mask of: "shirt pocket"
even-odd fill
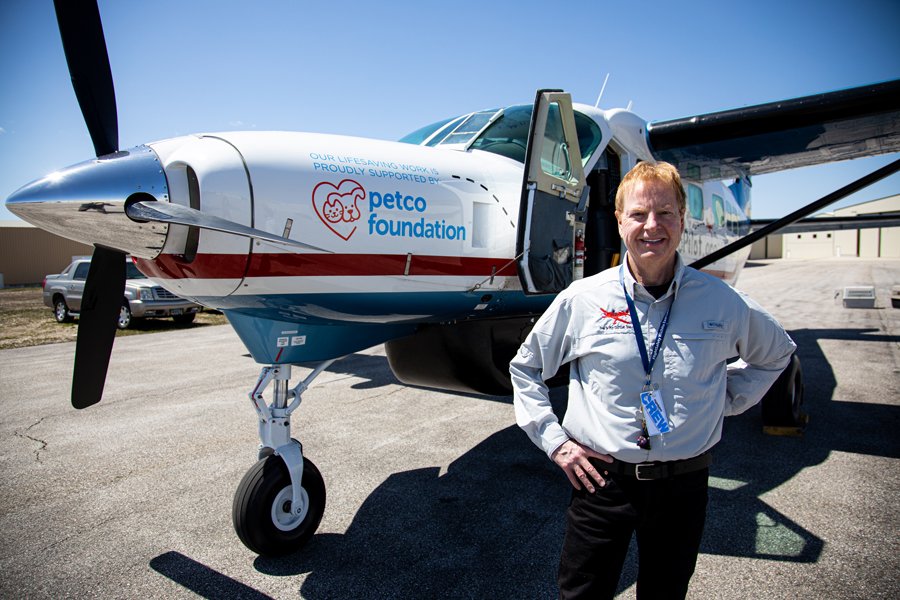
[[[665,346],[664,353],[666,368],[666,376],[674,379],[676,383],[683,378],[694,384],[704,385],[713,384],[717,378],[721,376],[723,366],[728,357],[727,334],[719,332],[699,331],[693,332],[671,333],[672,343]]]

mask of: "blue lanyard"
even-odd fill
[[[630,313],[631,321],[634,331],[643,366],[646,374],[646,385],[650,384],[652,369],[661,348],[663,339],[667,328],[669,317],[674,302],[674,298],[667,309],[660,324],[657,334],[652,346],[649,356],[648,355],[639,319],[634,302],[628,293],[624,281],[624,275],[625,261],[620,267],[619,277]]]

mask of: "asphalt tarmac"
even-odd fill
[[[552,598],[568,488],[565,478],[515,427],[510,397],[478,397],[403,386],[395,381],[380,347],[342,359],[316,380],[293,419],[293,432],[325,477],[328,493],[326,513],[317,534],[302,552],[278,559],[260,558],[243,547],[231,527],[231,503],[237,483],[257,458],[256,416],[247,397],[260,371],[227,325],[117,339],[103,403],[75,412],[68,399],[74,343],[0,351],[0,598],[472,598],[511,599]],[[707,527],[690,598],[897,598],[900,594],[900,435],[900,310],[890,307],[889,288],[900,283],[900,260],[832,259],[749,263],[738,285],[780,318],[800,346],[810,423],[803,438],[763,436],[758,408],[727,421],[724,439],[716,449]],[[845,309],[834,292],[852,284],[877,286],[876,309]],[[621,598],[634,597],[635,568],[628,566],[620,582]],[[307,370],[294,368],[295,380]]]

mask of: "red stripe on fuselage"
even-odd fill
[[[167,279],[193,278],[200,279],[236,279],[246,277],[328,276],[440,276],[517,276],[516,264],[510,259],[457,257],[453,256],[411,256],[407,274],[407,255],[343,254],[251,254],[249,258],[245,255],[221,254],[200,254],[189,264],[176,255],[164,254],[152,260],[135,259],[141,271],[152,277]]]

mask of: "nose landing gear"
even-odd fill
[[[330,360],[321,364],[296,387],[289,389],[290,365],[264,367],[254,390],[249,394],[259,418],[260,458],[243,477],[235,493],[232,512],[234,528],[241,541],[251,550],[262,555],[282,555],[297,551],[307,543],[320,524],[325,509],[326,493],[323,477],[313,462],[303,456],[300,442],[290,437],[290,416],[301,402],[301,395],[313,380],[334,361]],[[262,393],[274,381],[272,404],[267,404]]]

